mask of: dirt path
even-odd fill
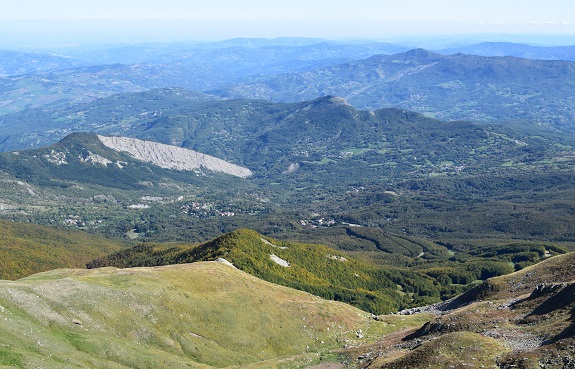
[[[343,364],[331,363],[324,363],[326,364],[321,364],[308,367],[305,369],[343,369],[344,367],[344,365]]]

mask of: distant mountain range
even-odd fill
[[[24,109],[51,106],[65,107],[122,92],[141,92],[156,88],[175,87],[207,92],[226,98],[253,98],[284,102],[306,101],[325,95],[341,96],[357,108],[374,110],[385,107],[396,107],[420,112],[437,118],[491,121],[524,119],[554,127],[569,127],[575,116],[570,92],[573,88],[575,69],[568,57],[570,48],[538,48],[515,44],[482,44],[470,47],[468,51],[489,56],[461,54],[444,55],[418,49],[396,54],[408,48],[392,44],[305,42],[273,45],[269,42],[239,40],[220,44],[196,45],[162,45],[91,50],[102,57],[100,62],[115,63],[73,67],[65,62],[55,69],[40,68],[33,73],[0,78],[1,114],[15,113]],[[98,52],[127,56],[105,58]],[[140,55],[129,59],[130,49]],[[33,68],[32,64],[23,63],[23,68]],[[448,54],[459,50],[440,50]],[[563,60],[549,60],[563,55]],[[541,60],[521,58],[517,57],[536,57]],[[97,63],[95,58],[87,63]]]
[[[48,72],[64,69],[74,68],[89,64],[88,62],[75,59],[37,52],[30,52],[6,50],[0,50],[0,77]]]
[[[393,42],[361,41],[337,41],[321,39],[284,37],[272,39],[254,38],[238,38],[214,42],[191,42],[151,43],[127,45],[84,45],[43,50],[46,54],[77,60],[82,60],[92,64],[162,64],[179,63],[193,65],[200,69],[214,68],[225,74],[232,74],[238,76],[256,74],[271,74],[310,67],[337,63],[342,61],[368,57],[377,54],[391,54],[406,51],[413,47]]]
[[[166,64],[174,62],[182,62],[199,66],[216,65],[223,70],[228,70],[244,74],[273,74],[283,72],[300,70],[304,68],[325,66],[368,57],[379,54],[396,54],[420,47],[444,54],[461,53],[484,56],[514,56],[523,58],[547,60],[573,60],[573,46],[538,46],[508,42],[486,42],[456,47],[439,49],[430,45],[411,43],[363,41],[348,42],[308,38],[278,38],[272,39],[239,38],[215,42],[190,42],[156,43],[125,45],[81,45],[29,51],[19,51],[5,50],[6,58],[3,65],[19,66],[5,69],[4,75],[15,75],[46,70],[46,62],[51,68],[62,69],[77,66],[81,63],[88,65],[107,64]]]
[[[575,65],[567,61],[548,61],[521,59],[514,57],[488,57],[459,54],[451,55],[442,55],[419,49],[396,55],[378,55],[364,60],[303,72],[266,77],[253,77],[227,87],[209,91],[214,94],[228,98],[254,98],[285,102],[306,100],[321,95],[335,95],[343,97],[356,107],[364,109],[375,109],[385,107],[398,107],[419,112],[442,119],[461,119],[486,121],[524,119],[552,126],[569,127],[575,119],[574,102],[571,92],[575,85]]]
[[[240,39],[217,43],[148,44],[129,46],[96,46],[77,49],[47,50],[47,54],[4,51],[0,56],[0,77],[0,98],[4,101],[0,105],[0,114],[51,104],[68,105],[72,103],[84,102],[119,92],[137,92],[159,87],[179,87],[201,91],[232,82],[240,78],[255,75],[270,75],[318,68],[366,57],[376,54],[404,51],[409,48],[394,44],[367,42],[348,43],[319,40],[305,40],[279,39],[275,41],[265,40]]]
[[[575,45],[571,46],[537,46],[506,42],[486,42],[477,44],[454,48],[443,49],[436,51],[443,54],[454,54],[459,53],[482,56],[514,56],[519,58],[523,58],[537,60],[554,60],[575,61]]]

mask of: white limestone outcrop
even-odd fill
[[[252,172],[247,168],[236,165],[214,157],[191,150],[169,145],[148,141],[125,137],[105,136],[98,135],[99,140],[106,146],[117,151],[125,152],[139,160],[152,163],[160,167],[169,169],[193,171],[201,169],[224,173],[239,177],[245,178],[251,176]]]

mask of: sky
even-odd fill
[[[0,44],[14,44],[33,46],[70,43],[151,42],[194,40],[217,40],[241,37],[316,37],[332,39],[390,39],[404,37],[426,37],[473,34],[544,35],[571,35],[575,45],[575,1],[571,0],[377,0],[282,0],[88,0],[0,0]]]

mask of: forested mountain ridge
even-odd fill
[[[203,261],[225,260],[243,271],[270,282],[306,291],[321,297],[345,302],[372,313],[387,313],[398,310],[403,306],[411,306],[414,301],[432,301],[442,294],[449,293],[449,289],[442,290],[433,285],[433,280],[421,272],[409,273],[405,269],[388,266],[384,268],[348,256],[342,252],[318,245],[283,242],[267,238],[251,230],[240,229],[199,245],[183,246],[168,248],[157,248],[143,244],[130,249],[95,260],[88,264],[89,268],[112,266],[120,267],[155,266]],[[409,296],[404,296],[402,292],[409,292]]]
[[[258,100],[212,100],[176,89],[165,89],[141,93],[116,95],[87,104],[82,104],[70,109],[28,111],[3,117],[2,146],[5,150],[21,149],[33,145],[51,144],[61,139],[62,132],[89,131],[100,134],[130,137],[187,148],[252,168],[258,168],[255,173],[280,175],[294,165],[303,168],[321,163],[324,169],[329,169],[332,163],[340,165],[359,158],[369,164],[377,164],[380,170],[405,172],[409,168],[431,172],[447,162],[470,169],[491,162],[501,165],[510,160],[516,161],[536,159],[535,153],[561,151],[558,144],[566,151],[572,143],[569,137],[526,122],[480,124],[469,122],[445,122],[400,109],[382,109],[375,111],[356,110],[343,98],[328,96],[301,103],[274,103]],[[17,135],[13,133],[22,121],[29,121],[31,133]],[[373,165],[365,170],[379,170]]]
[[[425,236],[474,234],[507,235],[515,233],[539,239],[552,235],[554,240],[565,240],[563,229],[568,229],[569,190],[552,183],[552,178],[569,178],[575,144],[572,136],[526,122],[492,122],[488,124],[462,121],[446,122],[401,109],[357,110],[341,97],[329,96],[298,103],[274,103],[258,100],[218,100],[177,89],[163,89],[140,93],[120,94],[68,109],[38,110],[3,116],[5,130],[15,130],[22,119],[37,127],[47,128],[28,136],[5,135],[4,147],[35,141],[54,140],[61,131],[87,131],[162,143],[207,154],[249,169],[254,175],[246,180],[210,176],[204,177],[149,166],[103,146],[95,135],[72,135],[57,145],[73,146],[76,158],[91,157],[86,149],[107,159],[111,164],[96,166],[78,161],[73,168],[48,162],[44,156],[54,157],[50,147],[2,154],[4,173],[18,176],[13,181],[27,181],[28,185],[39,186],[51,194],[69,188],[101,186],[75,195],[82,204],[101,194],[102,188],[116,193],[115,198],[123,207],[141,204],[138,197],[178,199],[177,186],[194,186],[196,202],[212,204],[215,198],[220,214],[282,214],[282,229],[291,229],[293,223],[307,222],[325,217],[366,226],[388,227]],[[163,229],[185,238],[190,225],[172,205],[146,202],[143,219],[129,220],[147,228]],[[549,219],[526,219],[524,213],[535,204],[544,208],[560,206],[553,222],[557,227],[548,228]],[[525,178],[538,178],[538,188],[553,188],[544,199],[537,192],[528,199],[525,190],[516,198]],[[32,197],[25,202],[10,200],[4,213],[16,214],[13,209],[28,205],[40,206],[40,196]],[[227,226],[217,226],[208,221],[202,222],[211,230],[203,237],[213,237],[237,223],[240,217],[234,217]],[[491,225],[486,217],[478,224],[476,214],[496,204],[497,209]],[[510,195],[515,206],[525,210],[511,219],[506,217],[515,210],[503,200]],[[254,219],[245,218],[239,224],[266,232]],[[174,216],[169,222],[151,214],[161,208]],[[455,229],[446,219],[474,220]],[[60,201],[55,197],[41,205],[56,210]],[[471,216],[462,218],[459,211],[468,212],[471,205],[477,210]],[[15,199],[16,194],[4,189],[5,199]],[[446,209],[444,216],[434,218],[431,212]],[[133,163],[121,170],[115,162]],[[501,183],[496,189],[480,183]],[[38,214],[27,209],[26,213],[37,219]],[[217,222],[228,223],[221,217]]]

